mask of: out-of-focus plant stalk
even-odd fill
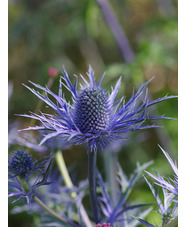
[[[123,58],[126,62],[130,62],[134,60],[134,54],[132,50],[128,40],[125,34],[117,20],[117,19],[113,10],[111,6],[110,5],[108,0],[96,0],[98,4],[101,9],[106,21],[110,28],[114,36],[122,54]]]
[[[63,222],[71,225],[75,227],[76,227],[80,226],[76,224],[70,220],[67,219],[60,216],[60,215],[50,208],[37,197],[38,196],[33,195],[32,198],[36,203],[37,203],[44,209],[53,216],[57,219]],[[20,182],[24,191],[24,192],[28,192],[30,190],[28,186],[25,178],[18,177],[18,179]]]
[[[160,12],[163,16],[172,16],[176,15],[176,13],[174,5],[172,0],[163,0],[165,1],[160,0],[156,0],[158,8]]]
[[[66,186],[70,188],[74,187],[72,182],[69,174],[64,160],[63,155],[61,150],[59,150],[55,152],[55,159],[61,175],[63,179]],[[84,222],[86,225],[86,227],[92,227],[91,221],[90,221],[88,216],[83,206],[83,205],[78,209],[80,209],[80,213]],[[72,192],[71,196],[75,199],[77,196],[76,192]]]
[[[117,166],[118,158],[117,160],[118,153],[117,151],[113,151],[109,150],[111,151],[105,151],[104,154],[104,163],[106,178],[106,180],[110,189],[110,193],[112,202],[114,206],[116,206],[118,201],[118,196],[119,186],[117,180]],[[116,227],[123,227],[123,221],[122,223],[118,222],[120,223],[115,224]]]
[[[106,180],[111,191],[111,198],[114,206],[117,202],[117,188],[118,190],[117,183],[117,154],[114,152],[107,151],[103,153],[104,157],[104,162],[105,170]]]
[[[45,210],[57,219],[58,219],[58,220],[71,225],[71,226],[78,227],[80,226],[71,221],[67,219],[60,216],[60,215],[50,208],[45,204],[36,196],[35,195],[31,198]]]
[[[62,153],[61,149],[60,151],[59,149],[56,153],[55,151],[55,159],[59,170],[61,175],[62,175],[64,182],[67,187],[72,188],[73,186],[72,182],[67,169]],[[74,193],[73,196],[74,198]]]

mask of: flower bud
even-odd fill
[[[49,77],[53,77],[54,78],[58,76],[59,72],[56,68],[50,67],[48,69],[48,75]]]

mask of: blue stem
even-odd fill
[[[91,208],[93,213],[94,222],[97,224],[99,221],[100,220],[99,215],[99,210],[97,197],[96,188],[96,165],[97,151],[95,148],[88,151],[88,170],[89,188],[89,192]]]
[[[113,10],[108,0],[96,0],[98,4],[101,9],[106,21],[110,28],[117,43],[119,47],[122,54],[123,58],[126,62],[131,62],[133,61],[135,57],[131,47],[127,38],[122,28],[119,23]]]

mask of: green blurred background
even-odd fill
[[[29,119],[14,116],[18,113],[27,113],[34,110],[39,100],[21,84],[28,84],[29,80],[42,85],[46,85],[49,79],[47,72],[48,68],[52,66],[61,71],[63,64],[69,75],[86,74],[89,64],[94,68],[97,81],[106,70],[106,76],[102,85],[110,91],[110,87],[115,85],[120,75],[122,75],[122,85],[117,97],[125,96],[127,101],[132,94],[133,88],[137,88],[151,77],[156,76],[148,86],[150,94],[153,99],[167,95],[177,95],[178,83],[177,47],[178,49],[177,36],[178,29],[177,18],[177,1],[171,0],[110,0],[111,6],[123,31],[128,39],[134,57],[129,63],[124,59],[111,30],[104,18],[103,13],[96,1],[92,0],[9,0],[9,92],[10,96],[9,103],[9,125],[10,131],[16,121],[19,125],[19,129],[29,126]],[[141,132],[137,132],[130,136],[128,141],[118,154],[118,159],[125,172],[130,176],[138,161],[142,163],[154,160],[152,168],[165,176],[172,174],[171,169],[157,145],[158,143],[169,153],[173,160],[177,160],[178,130],[177,125],[177,99],[162,102],[152,111],[172,117],[176,120],[164,120],[159,123],[165,127],[160,129],[152,129]],[[68,167],[72,166],[71,174],[74,184],[87,177],[87,156],[85,148],[79,146],[63,152]],[[154,201],[147,184],[143,182],[136,187],[132,195],[132,200],[149,202],[149,200]],[[36,226],[33,221],[34,217],[25,214],[15,215],[10,214],[9,225],[23,227]],[[104,174],[102,153],[98,157],[98,169]],[[51,89],[57,93],[59,77],[56,77]],[[10,147],[10,152],[21,147],[16,145]],[[9,211],[15,206],[10,204]],[[69,98],[69,93],[65,92],[67,99]],[[47,111],[44,104],[42,110]],[[37,153],[33,152],[33,156],[37,157]]]

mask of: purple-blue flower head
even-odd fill
[[[104,90],[100,87],[90,87],[83,89],[78,95],[74,104],[74,121],[79,130],[84,134],[88,134],[89,133],[94,135],[95,134],[105,131],[109,127],[110,115],[110,108],[109,104],[108,95],[105,90]]]
[[[27,128],[26,130],[47,130],[51,131],[45,135],[41,142],[41,144],[50,138],[55,137],[60,135],[71,144],[80,144],[84,142],[88,143],[91,150],[94,146],[102,150],[104,146],[113,141],[126,138],[126,132],[154,127],[159,127],[156,125],[145,125],[147,119],[165,119],[168,117],[162,116],[149,116],[147,110],[150,106],[165,100],[176,96],[168,96],[151,101],[148,100],[146,86],[150,81],[146,82],[130,99],[127,103],[123,102],[124,97],[116,101],[115,99],[119,89],[121,81],[121,76],[115,86],[111,91],[111,93],[102,88],[101,83],[105,74],[101,78],[97,84],[95,81],[94,72],[90,65],[87,75],[88,74],[89,82],[81,75],[84,83],[78,91],[77,86],[78,82],[76,77],[75,85],[72,85],[70,78],[63,67],[63,76],[60,81],[58,95],[57,95],[48,89],[37,84],[31,82],[35,87],[45,92],[45,96],[33,89],[25,85],[26,87],[55,111],[55,114],[47,114],[41,113],[40,115],[33,113],[30,115],[21,115],[26,117],[33,118],[40,121],[42,125]],[[72,103],[67,102],[62,91],[62,86],[66,87],[70,92],[72,96]],[[50,99],[49,94],[55,101],[55,102]],[[144,93],[144,98],[142,99],[143,95]]]
[[[34,166],[34,162],[31,156],[27,153],[22,150],[17,150],[11,157],[9,160],[9,167],[11,167],[15,174],[23,178],[24,177],[26,177],[33,168]]]
[[[52,160],[51,156],[48,156],[41,159],[37,161],[34,161],[31,155],[29,155],[23,150],[18,150],[13,153],[9,159],[8,163],[9,185],[9,197],[13,197],[16,196],[17,198],[26,197],[29,203],[30,199],[34,192],[36,188],[40,187],[42,185],[46,185],[50,184],[47,180],[49,174],[51,169]],[[31,178],[36,176],[36,180],[34,180],[34,185],[32,181],[31,183]],[[47,168],[45,168],[45,164],[49,162]]]

